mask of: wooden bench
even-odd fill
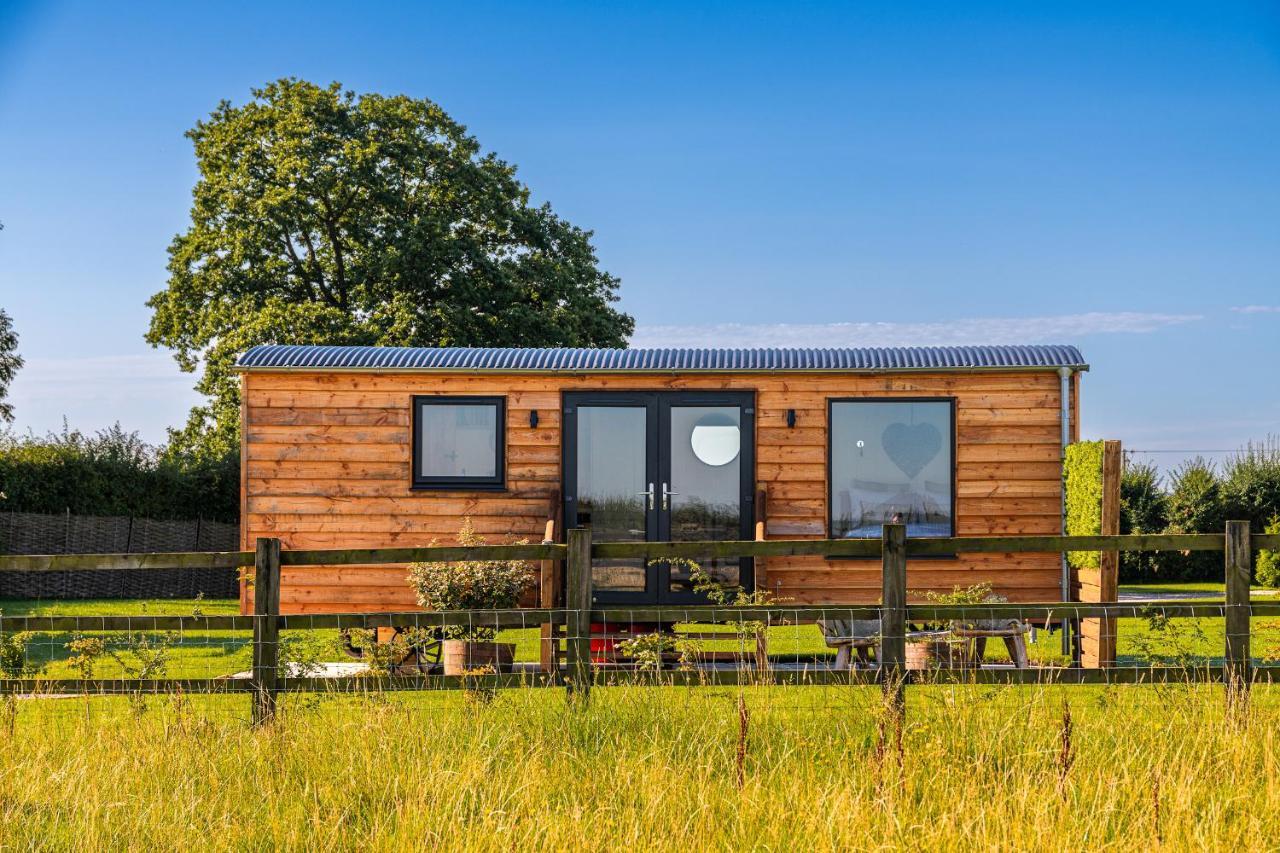
[[[880,641],[880,620],[861,620],[834,619],[830,620],[819,620],[818,625],[823,634],[825,645],[838,651],[834,665],[837,670],[849,669],[855,651],[860,664],[869,665],[871,661],[870,653],[878,648]]]
[[[984,658],[987,640],[995,638],[1002,639],[1016,668],[1024,669],[1029,667],[1029,662],[1025,636],[1029,627],[1021,623],[1014,623],[1003,627],[974,627],[954,626],[951,632],[954,637],[964,640],[973,666],[980,666]]]

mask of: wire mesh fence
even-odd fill
[[[266,720],[289,695],[331,696],[378,695],[407,691],[456,691],[465,697],[518,688],[561,687],[577,698],[599,689],[737,686],[798,707],[823,708],[839,690],[879,685],[896,706],[905,707],[904,691],[966,685],[1227,682],[1228,695],[1256,681],[1270,681],[1280,652],[1280,602],[1249,598],[1248,573],[1252,550],[1245,529],[1229,526],[1226,537],[1166,537],[1157,546],[1223,550],[1226,581],[1221,596],[1199,599],[1080,603],[909,603],[906,555],[913,546],[900,527],[887,531],[881,547],[885,581],[879,604],[602,607],[591,602],[591,559],[619,548],[615,543],[592,547],[586,532],[573,531],[568,545],[527,545],[327,552],[280,551],[278,540],[260,540],[257,553],[158,554],[156,560],[227,569],[253,562],[253,615],[241,615],[233,602],[152,603],[157,612],[94,612],[94,604],[33,603],[0,613],[0,692],[24,696],[124,695],[136,698],[158,692],[249,694],[256,720]],[[280,565],[482,559],[493,556],[567,560],[566,606],[554,608],[378,613],[281,613]],[[1116,649],[1114,659],[1092,668],[1064,651],[1052,632],[1065,624],[1078,627],[1080,636]],[[984,543],[991,548],[1153,544],[1142,537],[1063,537],[1020,543],[1008,537]],[[84,565],[88,556],[0,559],[0,571]],[[111,555],[94,559],[135,572],[153,563],[152,558]],[[790,545],[778,543],[718,543],[724,547],[780,550]],[[798,549],[842,548],[842,543],[803,542]],[[1253,545],[1276,546],[1275,537],[1257,537]]]
[[[12,512],[0,513],[0,554],[108,554],[230,551],[238,548],[239,532],[238,525],[206,520],[163,520],[114,516],[91,516]],[[238,593],[238,574],[233,568],[158,568],[151,571],[76,570],[48,572],[0,572],[0,599],[70,599],[235,597]]]

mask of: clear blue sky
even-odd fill
[[[1280,18],[1276,4],[1180,3],[541,4],[259,4],[0,4],[0,303],[15,319],[29,365],[14,389],[19,430],[121,423],[157,441],[195,399],[188,378],[143,343],[147,297],[164,286],[167,243],[185,224],[196,169],[183,132],[224,98],[242,103],[252,87],[284,75],[432,98],[519,171],[538,199],[594,233],[603,267],[622,278],[623,306],[640,322],[636,344],[1067,342],[1079,344],[1094,367],[1084,384],[1085,432],[1145,448],[1226,449],[1280,430]]]

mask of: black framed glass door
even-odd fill
[[[750,392],[567,392],[564,397],[564,484],[566,525],[592,527],[594,541],[719,541],[751,538],[753,519],[754,395]],[[699,603],[687,565],[631,560],[598,560],[593,563],[593,598],[600,603]],[[696,560],[708,574],[724,585],[752,588],[751,560],[718,558],[708,555]]]

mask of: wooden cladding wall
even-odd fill
[[[757,396],[757,480],[768,495],[768,538],[821,538],[827,534],[827,397],[954,396],[957,402],[957,535],[1059,534],[1061,507],[1059,377],[1049,372],[922,374],[494,375],[254,372],[244,375],[242,506],[244,548],[261,536],[279,537],[286,548],[340,548],[425,545],[434,539],[451,543],[464,515],[492,542],[541,538],[553,498],[560,485],[561,393],[573,389],[753,389]],[[432,393],[506,396],[507,489],[503,492],[410,491],[411,396]],[[283,572],[281,602],[286,613],[411,609],[415,606],[402,568],[345,566],[340,568],[287,567]],[[1061,565],[1057,555],[987,555],[911,561],[909,580],[912,591],[989,582],[1012,600],[1057,600]],[[881,584],[879,561],[772,558],[767,561],[767,587],[795,603],[859,603],[877,600]],[[794,429],[785,424],[788,409],[797,411]],[[538,428],[530,428],[530,411],[538,411]]]

